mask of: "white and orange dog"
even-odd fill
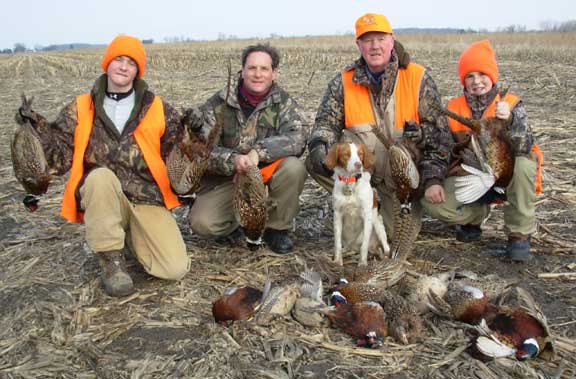
[[[381,258],[390,251],[382,218],[378,211],[378,205],[374,191],[370,185],[371,175],[368,170],[374,163],[374,156],[364,144],[346,143],[336,143],[329,149],[325,162],[327,168],[334,170],[333,204],[335,249],[334,261],[342,266],[342,248],[344,243],[345,247],[355,251],[360,251],[360,260],[359,265],[367,265],[368,252],[377,253]]]

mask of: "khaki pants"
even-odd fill
[[[190,261],[186,252],[186,247],[176,222],[170,211],[163,206],[132,204],[126,197],[122,191],[121,185],[115,174],[107,168],[98,168],[91,172],[80,189],[81,207],[85,211],[84,216],[86,235],[86,240],[90,248],[96,253],[122,249],[126,241],[146,271],[155,277],[172,280],[179,280],[189,271]]]
[[[231,177],[216,178],[207,176],[202,182],[197,198],[190,210],[189,219],[191,229],[197,234],[205,237],[224,236],[229,234],[239,226],[233,210],[233,201],[234,185]],[[267,184],[269,192],[268,204],[269,202],[267,228],[279,230],[288,230],[292,228],[294,219],[299,211],[299,197],[303,190],[305,180],[307,176],[303,162],[295,157],[286,157],[281,163]]]
[[[535,189],[535,181],[537,166],[535,161],[527,157],[516,157],[514,170],[512,179],[506,189],[507,200],[504,206],[504,220],[507,233],[511,234],[526,235],[532,234],[536,228],[535,205],[536,198]],[[489,205],[473,203],[465,205],[458,202],[455,198],[455,177],[449,177],[444,181],[445,203],[435,204],[428,202],[424,197],[421,201],[423,208],[432,217],[452,225],[457,224],[467,224],[480,225],[489,213]]]

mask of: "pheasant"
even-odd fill
[[[278,316],[284,316],[290,314],[294,306],[299,294],[299,289],[297,283],[290,283],[282,285],[278,285],[272,286],[268,280],[265,285],[264,293],[262,297],[262,301],[255,315],[255,321],[257,324],[264,325],[268,324],[271,320]]]
[[[399,342],[406,345],[416,340],[421,337],[422,327],[422,321],[415,307],[402,297],[390,291],[383,291],[380,295],[378,302],[383,308],[387,316],[389,334]]]
[[[351,268],[343,267],[337,264],[323,256],[320,255],[316,257],[316,264],[321,272],[326,275],[331,283],[336,283],[341,284],[344,279],[347,282],[353,282],[369,284],[384,289],[389,288],[397,283],[405,277],[408,268],[410,264],[405,261],[387,259],[379,261],[375,261],[366,266],[356,266]]]
[[[455,195],[457,200],[465,204],[471,203],[477,200],[492,188],[502,194],[511,180],[514,167],[514,156],[508,142],[504,135],[510,122],[493,117],[476,120],[467,118],[442,107],[437,107],[439,111],[470,128],[473,132],[470,136],[470,148],[465,148],[460,154],[462,169],[471,175],[457,177]],[[509,90],[505,89],[500,91],[499,98],[503,100]]]
[[[399,201],[394,203],[394,227],[392,239],[391,257],[395,259],[401,257],[405,260],[412,249],[412,245],[417,236],[418,229],[415,221],[411,214],[412,210],[412,202],[415,201],[418,193],[420,178],[417,165],[420,159],[420,151],[414,142],[407,138],[403,137],[399,139],[393,140],[387,136],[377,125],[373,125],[372,131],[388,151],[389,158],[390,172],[395,185],[395,198]]]
[[[388,329],[386,319],[386,315],[381,305],[376,302],[362,302],[351,304],[345,304],[339,307],[333,307],[325,311],[327,317],[333,326],[352,336],[357,338],[357,346],[373,348],[381,346],[383,340],[388,334]]]
[[[243,228],[246,239],[247,245],[250,250],[256,250],[261,246],[262,242],[261,238],[265,228],[267,219],[267,186],[264,184],[261,172],[258,168],[258,156],[256,151],[252,150],[247,154],[254,165],[247,168],[245,172],[236,174],[233,201],[233,207],[235,215],[239,223]]]
[[[317,310],[327,307],[322,299],[323,291],[323,287],[320,274],[316,272],[307,270],[300,274],[300,278],[302,279],[299,296],[296,301],[292,313],[294,318],[303,325],[311,327],[316,327],[321,325],[324,320],[324,314]]]
[[[166,160],[167,173],[172,187],[177,194],[183,196],[191,196],[198,191],[202,177],[208,167],[210,155],[214,146],[220,135],[224,122],[224,116],[222,111],[214,126],[208,134],[206,139],[202,134],[202,125],[203,121],[201,117],[193,117],[195,110],[191,110],[183,119],[184,129],[182,133],[182,137],[176,148],[172,149]],[[227,90],[225,98],[227,104],[230,93],[231,87],[231,63],[229,60],[228,69],[228,75]]]
[[[331,304],[338,307],[348,303],[358,303],[366,301],[377,301],[384,290],[375,286],[369,284],[356,282],[347,282],[344,280],[341,285],[340,283],[331,294],[330,299]]]
[[[446,293],[443,297],[437,296],[434,292],[430,291],[429,296],[429,305],[430,309],[439,314],[459,321],[474,325],[480,323],[488,305],[488,298],[481,289],[467,284],[455,282],[451,282],[448,286]]]
[[[226,327],[230,323],[237,320],[248,320],[253,316],[260,305],[262,301],[263,293],[261,290],[248,286],[243,286],[226,289],[222,296],[213,302],[212,313],[216,322]]]
[[[473,353],[485,357],[514,357],[521,361],[539,356],[547,360],[553,360],[555,356],[555,346],[547,321],[539,306],[528,292],[517,286],[514,292],[518,307],[489,305],[482,321],[476,328],[480,335],[474,339]]]
[[[45,194],[52,179],[48,171],[48,166],[43,148],[39,137],[35,128],[39,126],[39,121],[37,115],[31,108],[33,98],[28,99],[22,94],[22,105],[19,112],[23,120],[23,122],[15,132],[11,145],[11,155],[15,176],[27,193],[23,201],[24,204],[28,210],[35,211],[38,207],[38,203],[42,195]]]

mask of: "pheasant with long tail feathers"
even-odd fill
[[[33,98],[28,99],[22,94],[22,105],[19,113],[22,119],[21,125],[15,132],[11,145],[11,156],[15,175],[17,179],[22,185],[27,193],[23,201],[27,209],[34,212],[38,207],[38,203],[41,196],[45,194],[51,181],[51,176],[48,172],[48,166],[43,148],[36,130],[37,125],[33,116],[35,114],[31,108]]]
[[[167,171],[172,187],[177,194],[185,196],[194,194],[199,188],[202,177],[208,167],[211,152],[220,135],[224,123],[223,114],[217,120],[216,124],[210,131],[206,139],[202,134],[202,127],[201,122],[191,122],[190,117],[185,117],[184,122],[183,135],[178,147],[172,150],[167,159]],[[228,66],[228,73],[227,90],[225,100],[227,104],[230,93],[232,72],[230,60]]]
[[[417,165],[420,159],[420,152],[415,143],[409,139],[404,137],[394,140],[384,134],[384,133],[377,125],[373,125],[372,131],[388,151],[389,157],[390,173],[395,185],[395,196],[398,201],[394,205],[394,228],[392,238],[391,257],[395,259],[401,257],[405,259],[410,252],[417,233],[417,227],[412,216],[412,203],[415,199],[419,187],[420,177]]]

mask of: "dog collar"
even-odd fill
[[[345,177],[347,176],[340,176],[339,174],[338,179],[341,181],[347,183],[354,183],[361,178],[362,174],[360,173],[353,176]]]

